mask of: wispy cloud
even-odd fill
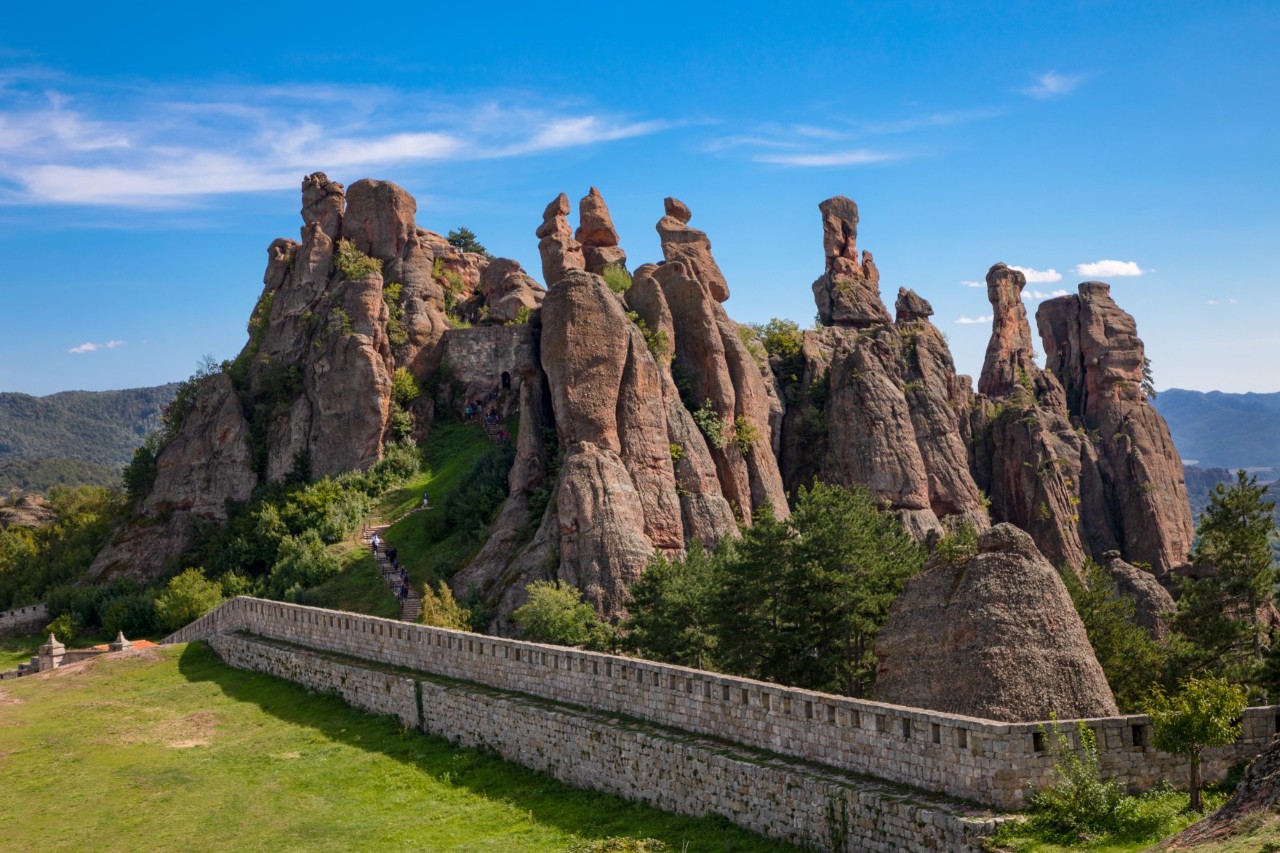
[[[750,159],[759,163],[798,167],[825,167],[875,164],[901,159],[903,155],[898,153],[860,149],[819,153],[782,153],[756,154]]]
[[[1143,275],[1147,271],[1142,269],[1135,261],[1100,260],[1095,262],[1078,264],[1075,268],[1075,272],[1080,275],[1095,277],[1135,277]]]
[[[934,128],[948,127],[997,117],[1007,112],[1003,107],[922,113],[887,119],[860,121],[826,118],[827,123],[761,123],[737,133],[732,133],[709,140],[702,146],[704,152],[739,157],[762,164],[813,168],[868,165],[901,160],[920,155],[913,149],[896,146],[891,150],[870,143],[877,137],[909,134]]]
[[[964,325],[983,324],[990,323],[993,318],[989,315],[984,315],[972,318],[963,315],[955,320],[955,323]]]
[[[1062,280],[1062,275],[1052,268],[1044,270],[1038,270],[1033,268],[1013,265],[1009,268],[1022,272],[1027,282],[1027,283],[1040,284],[1053,283]]]
[[[621,113],[519,95],[462,98],[361,86],[213,87],[180,92],[156,86],[97,88],[65,79],[55,85],[14,77],[0,91],[0,203],[100,205],[165,208],[192,204],[204,196],[293,188],[304,174],[318,170],[336,172],[378,165],[453,162],[527,156],[658,133],[676,126],[673,121],[639,120]]]
[[[986,286],[985,283],[980,281],[965,280],[960,282],[962,286],[972,288],[981,288]]]
[[[1036,77],[1032,85],[1022,89],[1022,93],[1038,100],[1048,100],[1065,96],[1071,93],[1086,79],[1086,75],[1081,73],[1065,74],[1050,70]]]
[[[106,349],[115,349],[125,344],[124,340],[110,340],[104,343],[87,342],[68,348],[67,352],[74,354],[84,354]]]
[[[954,126],[1004,116],[1008,110],[997,107],[980,109],[936,112],[890,120],[874,121],[861,125],[864,132],[872,134],[896,134],[931,128]]]

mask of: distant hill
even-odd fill
[[[1153,404],[1167,421],[1175,444],[1184,461],[1205,468],[1271,468],[1280,474],[1280,393],[1261,394],[1249,393],[1239,394],[1168,389],[1159,393]],[[1263,472],[1262,480],[1272,479]]]
[[[39,397],[16,393],[0,393],[0,490],[45,491],[53,484],[113,483],[120,468],[130,461],[134,449],[160,424],[161,409],[176,395],[177,382],[161,386],[104,392],[70,391]]]

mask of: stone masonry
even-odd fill
[[[671,812],[692,815],[718,814],[751,831],[808,849],[922,853],[939,850],[977,853],[998,822],[985,810],[858,776],[645,723],[475,685],[425,677],[416,672],[366,665],[281,642],[239,634],[216,634],[209,643],[227,664],[288,679],[315,691],[337,694],[355,708],[397,717],[404,724],[464,746],[491,750],[508,760],[576,786],[607,792]]]
[[[1028,790],[1050,780],[1054,761],[1045,748],[1044,729],[1053,726],[1073,732],[1077,721],[1011,724],[830,695],[648,661],[414,625],[373,617],[242,597],[234,599],[171,636],[166,642],[183,642],[241,631],[323,653],[336,654],[633,718],[778,754],[1006,809],[1025,807]],[[1150,720],[1141,714],[1084,721],[1096,733],[1102,772],[1142,791],[1167,778],[1176,780],[1187,776],[1184,761],[1150,747]],[[1237,743],[1205,753],[1205,780],[1220,778],[1232,764],[1260,753],[1280,723],[1280,705],[1246,710],[1243,736]]]
[[[28,634],[37,629],[41,628],[49,622],[48,610],[44,603],[39,603],[0,612],[0,636],[11,634]]]

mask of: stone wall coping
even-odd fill
[[[615,664],[654,673],[672,675],[763,693],[842,708],[964,728],[978,734],[1001,735],[1033,734],[1045,730],[1072,731],[1081,722],[1092,728],[1150,725],[1150,718],[1142,714],[1109,717],[1018,722],[1007,722],[831,694],[677,665],[577,648],[512,639],[458,630],[433,627],[375,616],[244,596],[225,601],[220,607],[161,641],[167,643],[188,641],[178,638],[197,626],[210,623],[225,609],[236,611],[244,604],[259,604],[327,616],[337,615],[437,635],[560,656],[578,660]],[[1250,707],[1245,711],[1246,716],[1280,716],[1280,705]]]

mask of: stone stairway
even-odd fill
[[[386,554],[386,544],[385,535],[390,523],[380,523],[366,528],[364,532],[364,545],[371,548],[371,538],[376,534],[382,542],[375,557],[380,572],[391,593],[397,596],[397,600],[400,604],[400,621],[416,622],[422,610],[421,592],[410,582],[408,598],[400,599],[397,594],[402,582],[399,572],[392,565]]]

